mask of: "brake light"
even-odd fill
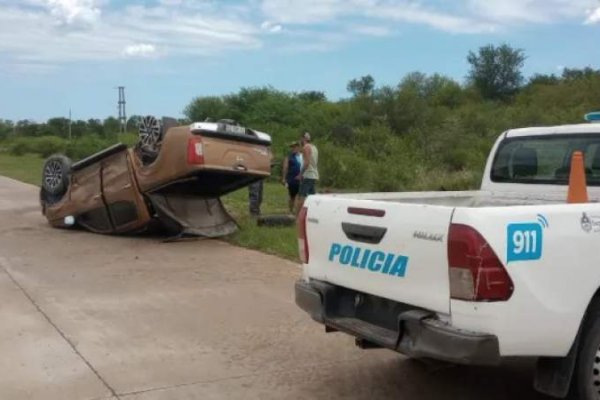
[[[204,164],[204,156],[202,138],[197,136],[189,138],[188,143],[187,160],[188,164]]]
[[[307,264],[309,260],[309,251],[306,231],[307,209],[305,206],[300,211],[297,218],[298,246],[299,251],[300,259],[302,263]]]
[[[458,224],[451,224],[448,241],[448,255],[451,298],[472,301],[507,301],[513,293],[513,283],[502,263],[489,244],[480,233],[470,226]]]

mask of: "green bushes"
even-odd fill
[[[562,76],[536,76],[513,94],[487,97],[476,85],[463,85],[445,76],[410,73],[396,85],[377,87],[371,76],[365,76],[349,85],[353,97],[330,102],[322,92],[287,93],[270,87],[242,89],[237,93],[216,97],[200,97],[192,100],[184,112],[190,120],[203,120],[207,117],[236,119],[243,125],[269,133],[273,138],[272,150],[277,166],[288,152],[290,142],[298,139],[302,132],[309,131],[320,152],[321,188],[347,191],[454,190],[478,187],[488,153],[497,137],[507,129],[519,127],[579,123],[586,112],[600,109],[600,70],[565,70]],[[118,127],[113,119],[73,122],[73,141],[47,135],[53,131],[60,132],[66,120],[58,118],[43,124],[20,121],[16,123],[0,120],[0,149],[15,155],[34,153],[44,157],[56,152],[65,153],[76,161],[120,141],[132,146],[138,140],[134,134],[116,136],[112,134]],[[278,167],[272,170],[277,178],[281,171]],[[132,116],[131,121],[140,119]]]
[[[9,142],[9,145],[7,146],[8,152],[12,155],[37,154],[43,157],[47,157],[52,154],[57,153],[64,153],[66,149],[66,140],[53,136],[43,136],[41,137],[17,138]]]
[[[6,148],[9,154],[19,156],[26,154],[31,152],[29,142],[26,138],[20,138],[9,142]]]
[[[353,136],[353,144],[349,147],[343,147],[324,140],[317,140],[316,144],[319,149],[319,167],[321,175],[321,185],[325,187],[359,191],[401,191],[413,187],[417,166],[424,161],[419,158],[415,148],[408,138],[398,138],[392,135],[387,128],[380,126],[374,126],[357,130]]]
[[[66,155],[74,160],[78,160],[84,158],[93,154],[115,143],[111,140],[104,140],[99,137],[95,135],[89,135],[70,142],[66,150]]]
[[[111,138],[102,138],[96,135],[87,135],[70,141],[56,136],[26,137],[21,137],[9,139],[3,142],[6,149],[9,154],[17,156],[28,154],[35,154],[45,158],[53,154],[58,153],[65,154],[74,160],[82,159],[116,143],[122,142],[132,146],[137,140],[136,135],[130,134],[119,136],[115,136]]]

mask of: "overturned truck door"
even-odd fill
[[[237,224],[225,209],[219,198],[200,198],[196,196],[181,194],[168,194],[155,193],[148,196],[153,206],[158,218],[169,232],[180,235],[197,235],[212,238],[228,235],[234,233],[238,228]]]

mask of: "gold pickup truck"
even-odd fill
[[[97,233],[134,233],[156,228],[165,230],[174,235],[187,234],[214,237],[230,234],[237,229],[237,225],[222,205],[219,197],[269,176],[272,157],[270,135],[243,127],[230,120],[194,123],[188,126],[178,126],[172,118],[160,121],[153,117],[145,117],[140,126],[138,144],[133,148],[117,144],[75,163],[61,155],[52,156],[45,162],[40,196],[42,211],[53,227],[80,226]]]

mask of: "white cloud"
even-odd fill
[[[283,30],[283,26],[279,24],[276,24],[270,21],[264,21],[261,25],[261,29],[269,33],[278,33],[282,31]]]
[[[475,18],[458,16],[426,8],[417,3],[413,3],[393,1],[381,2],[376,6],[366,11],[367,15],[379,18],[415,24],[422,24],[438,30],[455,33],[473,33],[492,32],[497,29],[495,24],[479,20]]]
[[[239,0],[235,2],[210,0],[170,0],[138,1],[133,5],[124,5],[116,0],[0,0],[0,66],[12,65],[42,70],[42,65],[59,65],[75,61],[109,61],[132,57],[174,57],[184,55],[210,55],[232,49],[257,49],[267,42],[287,51],[327,51],[344,45],[358,36],[382,37],[393,35],[402,25],[421,25],[440,31],[461,34],[491,33],[529,24],[572,22],[592,24],[600,22],[599,0]]]
[[[476,15],[496,22],[504,25],[508,25],[516,23],[550,23],[571,20],[583,20],[587,10],[598,4],[596,0],[467,0],[467,7]]]
[[[127,56],[132,57],[153,57],[187,55],[211,55],[229,49],[253,49],[261,46],[260,31],[253,22],[241,19],[238,12],[220,13],[209,8],[200,8],[199,1],[194,1],[191,8],[183,5],[187,0],[178,6],[172,6],[156,4],[152,6],[132,6],[115,10],[108,7],[106,1],[93,3],[85,0],[24,0],[28,4],[15,0],[0,0],[0,64],[9,64],[19,68],[23,65],[51,64],[58,65],[75,61],[102,61],[107,62]]]
[[[99,7],[97,7],[94,0],[44,0],[49,10],[51,15],[55,17],[60,24],[70,25],[87,24],[92,24],[100,18],[101,12]]]
[[[129,57],[139,57],[146,58],[155,56],[157,54],[157,50],[155,46],[151,44],[141,43],[133,45],[126,46],[123,50],[123,55]]]
[[[353,7],[354,0],[263,0],[261,7],[264,14],[272,20],[283,23],[305,24],[322,22],[330,20],[344,13],[346,7]]]
[[[263,13],[272,20],[292,24],[310,24],[330,22],[340,18],[365,18],[369,20],[383,20],[426,25],[439,30],[464,33],[471,33],[488,32],[494,30],[494,24],[468,17],[462,17],[460,12],[455,15],[447,12],[437,11],[433,6],[425,7],[422,2],[416,2],[412,0],[262,0],[262,9]]]
[[[590,10],[586,19],[585,23],[587,24],[591,24],[600,23],[600,6],[594,10]]]
[[[416,0],[262,0],[261,7],[263,12],[270,20],[290,24],[322,24],[345,18],[375,19],[424,25],[438,30],[456,33],[480,33],[491,32],[517,24],[530,23],[549,23],[570,20],[581,21],[585,20],[587,11],[598,7],[598,0],[456,0],[452,1]],[[586,17],[589,23],[600,21],[600,11],[597,10]]]

